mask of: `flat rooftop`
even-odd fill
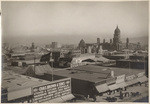
[[[27,68],[25,67],[12,66],[7,66],[3,68],[3,71],[12,71],[19,74],[25,74],[27,70]],[[3,75],[3,74],[2,73],[2,75]]]
[[[13,91],[26,88],[31,87],[33,87],[39,85],[45,84],[51,82],[49,81],[44,80],[31,77],[22,75],[15,73],[12,71],[3,71],[2,74],[2,88],[5,88],[3,89],[7,88],[9,92],[10,91]]]
[[[109,79],[112,78],[111,75],[111,71],[114,71],[114,75],[117,76],[119,76],[125,74],[128,76],[128,75],[137,74],[144,71],[145,70],[133,69],[120,68],[110,67],[106,67],[95,65],[86,65],[84,66],[79,66],[75,68],[66,69],[62,70],[54,70],[53,74],[58,76],[69,77],[76,79],[84,80],[89,81],[94,83],[104,81]]]
[[[108,73],[112,71],[114,71],[114,75],[117,76],[124,74],[128,75],[132,74],[136,74],[141,72],[145,70],[133,69],[122,68],[112,67],[107,67],[95,65],[86,65],[84,66],[79,66],[75,68],[71,68],[73,69],[80,70],[84,70],[96,72],[103,73]]]
[[[116,60],[118,61],[131,62],[147,62],[144,60],[137,60],[125,59],[119,59],[121,60]]]
[[[120,54],[115,54],[110,56],[124,56],[124,57],[128,56],[132,56],[134,54],[129,54],[124,53]]]

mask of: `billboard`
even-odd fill
[[[45,102],[56,98],[59,98],[66,95],[71,94],[71,78],[67,78],[56,82],[53,82],[49,84],[38,86],[33,88],[33,97],[32,102],[35,103]]]

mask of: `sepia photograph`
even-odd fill
[[[149,76],[148,72],[149,32],[149,1],[1,1],[1,15],[0,13],[1,21],[1,55],[2,59],[1,63],[1,103],[80,103],[121,102],[128,103],[126,102],[149,103],[149,82],[148,78]]]

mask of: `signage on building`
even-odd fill
[[[119,83],[124,82],[125,78],[125,73],[124,75],[118,76],[117,75],[116,83]]]
[[[142,73],[138,73],[137,76],[140,77],[144,76],[145,72],[140,72]]]
[[[36,87],[33,88],[33,97],[32,102],[35,103],[45,102],[59,97],[70,94],[71,92],[71,78],[67,78],[67,79],[62,80],[58,82],[51,83],[49,84]]]
[[[133,79],[137,76],[134,75],[130,75],[132,76],[127,76],[126,79],[128,81]]]

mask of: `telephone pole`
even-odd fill
[[[53,63],[54,61],[52,57],[52,51],[50,54],[50,59],[52,70],[52,82],[53,80]]]

